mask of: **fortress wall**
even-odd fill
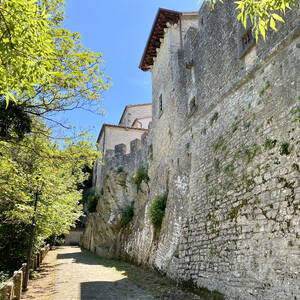
[[[142,155],[127,162],[126,156],[108,160],[107,166],[114,169],[121,165],[130,173],[137,165],[134,161],[148,161],[150,178],[149,189],[144,186],[143,192],[134,194],[135,200],[140,206],[133,220],[127,227],[115,232],[116,240],[109,250],[114,256],[152,267],[181,282],[190,282],[200,288],[216,290],[229,299],[300,299],[300,251],[300,184],[299,113],[291,114],[299,106],[300,92],[300,27],[299,8],[287,14],[286,24],[278,25],[279,32],[268,33],[267,42],[260,41],[244,55],[240,45],[243,29],[236,19],[234,4],[227,0],[224,5],[217,5],[213,12],[204,4],[199,13],[199,28],[188,29],[184,38],[184,49],[178,49],[178,27],[174,26],[168,29],[152,69],[153,89],[153,127],[148,147],[152,145],[153,152]],[[155,230],[150,222],[148,211],[155,196],[169,190],[165,217],[160,231]],[[112,192],[109,199],[129,199],[119,192]],[[103,228],[95,221],[94,232],[103,232]],[[163,112],[158,111],[160,94],[163,100]],[[190,101],[195,96],[195,106],[191,110]]]
[[[289,14],[287,20],[278,33],[271,33],[266,43],[261,41],[241,58],[239,46],[242,28],[235,20],[233,5],[227,2],[224,6],[218,5],[213,12],[204,5],[199,14],[200,32],[187,31],[184,50],[178,52],[178,57],[170,67],[173,77],[171,83],[168,76],[159,84],[165,86],[171,100],[170,107],[159,120],[154,119],[153,128],[154,148],[154,161],[150,170],[152,179],[159,177],[162,182],[168,182],[170,191],[165,218],[153,265],[175,279],[194,282],[197,286],[219,291],[228,296],[238,299],[290,299],[300,296],[299,249],[300,212],[299,207],[299,127],[290,111],[299,104],[300,87],[299,10]],[[153,68],[153,96],[160,88],[154,82],[161,81],[160,68],[166,69],[157,59]],[[197,109],[191,114],[188,106],[192,91],[196,99]],[[151,182],[151,194],[159,193],[162,183]],[[191,79],[191,71],[185,67],[192,61],[194,66],[195,84]],[[163,166],[170,171],[166,179],[158,166]],[[169,143],[164,142],[171,126],[173,134]],[[283,147],[291,149],[284,154]],[[166,253],[171,253],[172,259]]]

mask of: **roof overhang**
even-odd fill
[[[148,71],[153,64],[153,58],[156,57],[157,53],[156,49],[160,47],[161,44],[160,39],[164,37],[164,29],[167,28],[167,23],[174,24],[178,23],[179,20],[182,13],[180,12],[159,8],[149,37],[140,63],[139,68],[144,71]]]

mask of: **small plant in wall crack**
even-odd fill
[[[211,118],[210,121],[210,125],[212,126],[214,122],[218,120],[219,114],[218,112],[215,112]]]
[[[144,181],[148,186],[149,178],[148,173],[148,169],[142,165],[141,165],[137,168],[136,172],[137,173],[133,175],[133,179],[136,185],[137,191],[138,192],[140,191],[141,183]]]
[[[163,194],[159,195],[156,196],[150,207],[149,213],[151,222],[154,227],[159,228],[161,227],[162,221],[165,214],[166,203],[167,203],[168,192],[164,192]]]

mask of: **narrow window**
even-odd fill
[[[159,113],[162,113],[163,109],[162,96],[163,95],[160,95],[159,100]]]
[[[252,28],[249,28],[244,34],[242,37],[243,49],[247,49],[247,47],[249,47],[252,43],[253,41]]]
[[[197,108],[196,101],[195,97],[193,97],[189,103],[189,113],[192,114],[196,109]]]

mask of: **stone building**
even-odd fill
[[[148,130],[149,123],[152,121],[152,103],[144,103],[146,104],[127,105],[124,110],[122,116],[118,125],[108,124],[103,124],[98,137],[97,141],[98,147],[97,149],[102,153],[103,157],[108,157],[113,155],[116,145],[123,144],[124,146],[122,149],[126,155],[130,152],[130,145],[131,141],[136,140],[140,140],[142,135]],[[103,168],[101,163],[96,162],[93,172],[93,180],[95,186],[98,179],[102,178],[101,177]],[[100,183],[99,179],[97,183]]]
[[[188,282],[203,290],[216,291],[226,299],[300,299],[300,127],[300,16],[299,3],[285,15],[285,24],[278,24],[278,32],[268,32],[266,41],[253,39],[251,26],[245,29],[237,20],[234,2],[227,0],[222,4],[218,3],[213,11],[204,3],[198,13],[184,13],[159,9],[139,67],[144,71],[150,71],[152,75],[152,125],[141,137],[141,142],[133,141],[130,153],[126,153],[124,145],[117,145],[111,156],[107,157],[103,180],[99,186],[101,193],[96,214],[91,214],[82,241],[83,246],[104,256],[120,258],[152,267],[179,282]],[[161,229],[157,231],[150,222],[149,208],[155,197],[168,190],[167,204]],[[132,178],[140,164],[148,167],[149,182],[143,184],[138,191]],[[134,209],[134,218],[125,228],[121,222],[123,211],[130,204]]]

